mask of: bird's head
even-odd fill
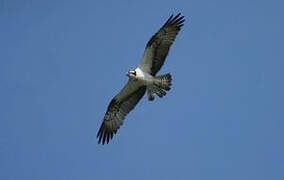
[[[136,71],[129,71],[125,74],[130,78],[136,78]]]

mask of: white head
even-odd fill
[[[128,71],[126,74],[129,78],[134,79],[136,79],[136,71]]]

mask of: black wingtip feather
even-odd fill
[[[112,133],[110,129],[107,129],[107,128],[104,123],[103,123],[100,128],[97,134],[98,142],[98,144],[100,144],[104,145],[105,143],[108,144],[113,137],[115,133],[116,135],[117,130],[116,130],[113,132]]]
[[[176,24],[178,25],[183,25],[183,24],[185,21],[185,19],[183,19]]]
[[[106,136],[106,132],[104,132],[102,144],[104,145],[106,140],[107,134]]]
[[[99,138],[98,143],[99,145],[102,141],[102,144],[104,144],[106,136],[106,130],[104,126],[104,123],[103,123],[100,128],[97,134],[97,138]]]
[[[107,137],[107,145],[109,142],[110,138],[110,134],[108,132]]]
[[[175,20],[182,14],[180,13],[178,14],[172,19],[170,23],[173,24],[171,23],[175,22]]]
[[[100,128],[97,134],[97,138],[98,138],[100,134],[101,128]]]
[[[177,25],[183,22],[180,22],[183,20],[184,16],[183,16],[179,18],[174,22],[172,23]]]
[[[98,145],[99,143],[100,145],[102,138],[102,132],[100,132],[99,137]]]
[[[178,13],[175,17],[173,14],[171,15],[163,26],[163,27],[171,25],[175,25],[180,28],[181,26],[182,28],[182,23],[185,21],[184,16],[181,16],[180,18],[181,13]]]
[[[170,22],[173,17],[173,13],[168,19],[164,25],[162,26],[165,26]]]

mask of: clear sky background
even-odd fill
[[[0,0],[0,174],[0,180],[85,180],[130,179],[143,180],[147,179],[214,180],[284,180],[284,175],[284,51],[283,47],[284,37],[284,0],[240,0],[236,1],[220,0],[144,1],[50,0]],[[122,126],[110,144],[103,146],[97,144],[96,135],[110,101],[129,79],[124,72],[135,69],[143,54],[146,43],[172,13],[179,12],[185,16],[186,22],[175,43],[160,74],[170,72],[173,76],[173,87],[166,97],[150,102],[144,97]]]

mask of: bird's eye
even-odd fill
[[[133,73],[136,77],[136,71],[135,71]]]

